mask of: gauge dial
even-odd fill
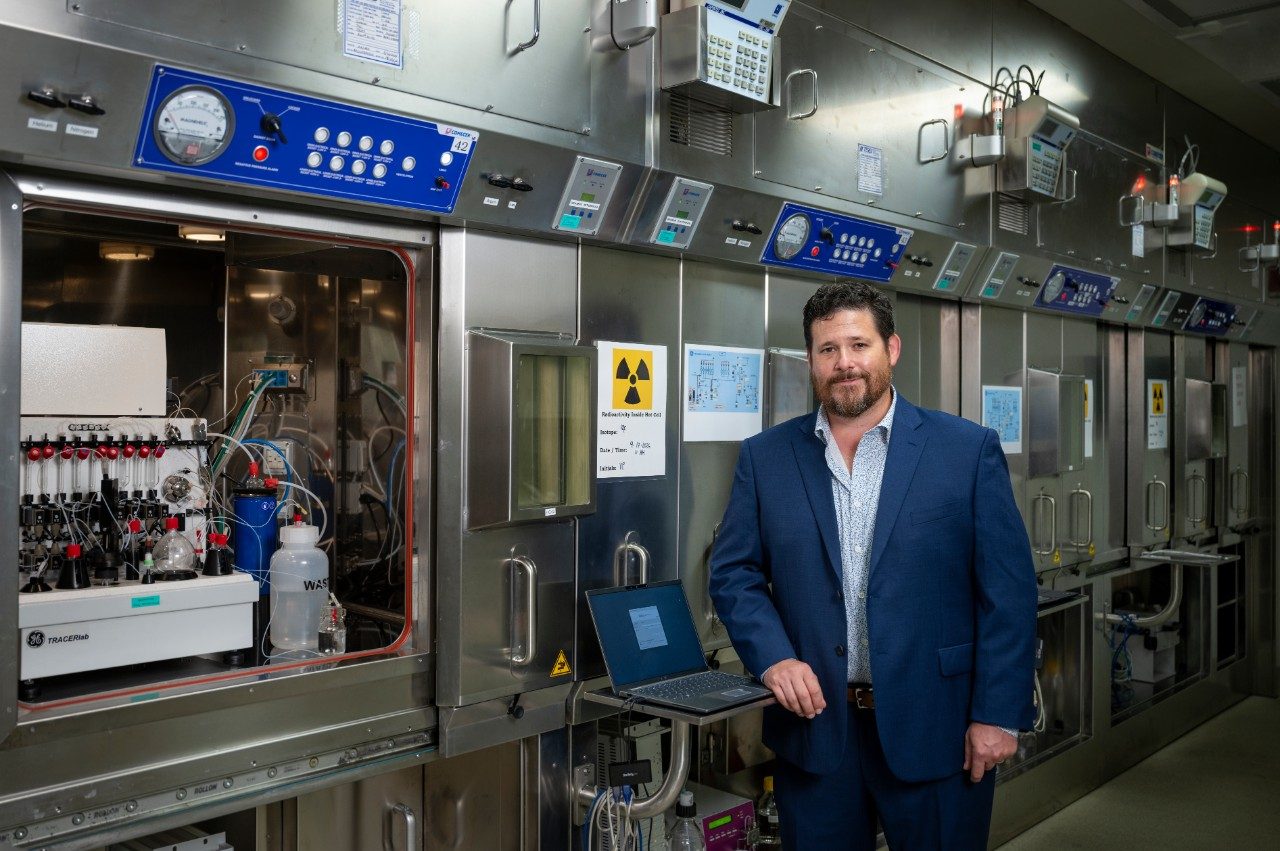
[[[1045,282],[1042,292],[1042,298],[1045,303],[1049,303],[1055,301],[1063,291],[1067,281],[1067,277],[1065,273],[1060,270],[1053,273]]]
[[[811,225],[808,216],[802,213],[796,213],[785,220],[779,230],[774,242],[774,250],[777,257],[781,260],[789,260],[796,256],[805,246],[809,237]]]
[[[162,103],[157,111],[154,128],[156,140],[160,149],[169,159],[181,165],[201,165],[218,157],[229,146],[234,130],[234,114],[228,101],[219,92],[204,86],[188,86],[175,91]]]

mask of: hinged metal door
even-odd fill
[[[0,523],[0,552],[13,554],[19,551],[17,519],[19,476],[17,454],[13,449],[19,442],[20,365],[21,318],[22,192],[7,176],[0,172],[0,439],[9,450],[0,453],[0,514],[7,522]],[[7,625],[0,633],[0,743],[6,738],[16,723],[20,652],[17,625],[18,572],[11,563],[8,569],[0,571],[0,622]]]

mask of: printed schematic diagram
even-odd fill
[[[695,413],[758,413],[760,409],[761,354],[719,350],[690,348],[687,365],[687,411]]]

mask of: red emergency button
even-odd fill
[[[269,157],[269,149],[265,146],[260,145],[255,147],[252,154],[254,160],[258,162],[263,162]]]
[[[812,257],[818,257],[820,253],[820,247],[816,245],[811,248],[810,253]]]

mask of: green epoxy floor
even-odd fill
[[[1000,851],[1041,851],[1045,849],[1083,849],[1090,851],[1134,851],[1142,849],[1280,849],[1280,701],[1253,696],[1222,713],[1089,794],[1000,847]]]

